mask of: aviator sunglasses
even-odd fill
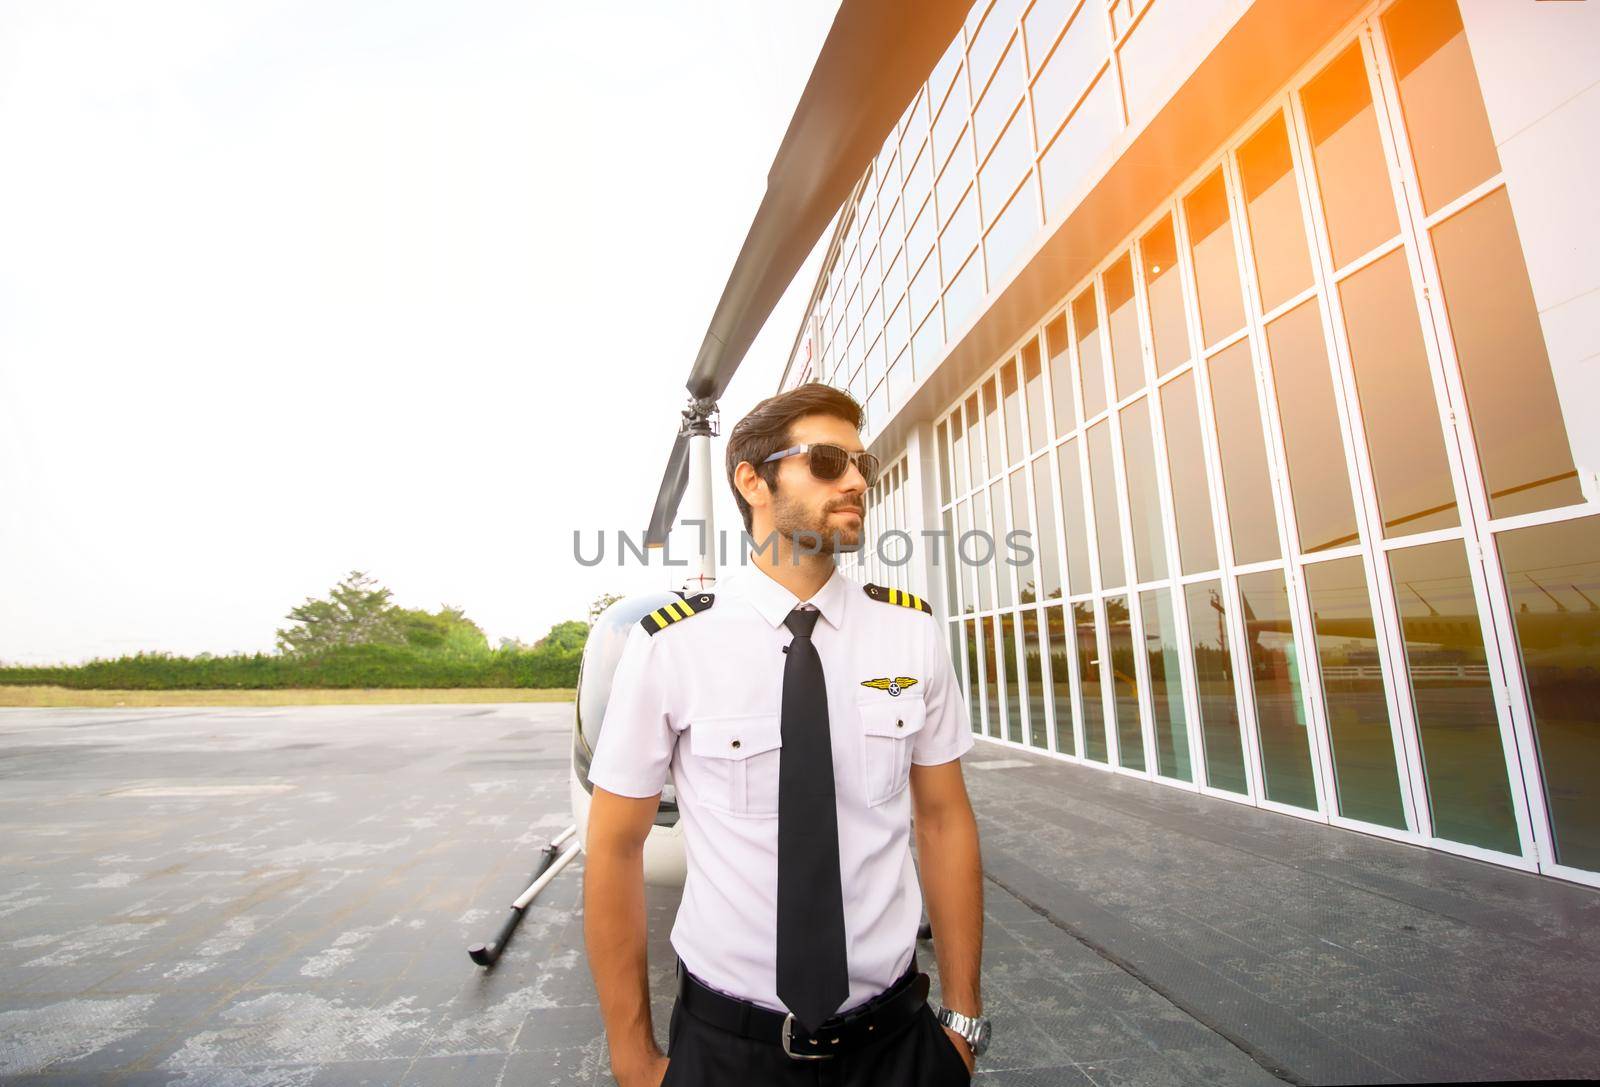
[[[849,462],[854,461],[864,480],[866,486],[870,488],[876,482],[879,466],[877,458],[866,452],[850,452],[836,445],[824,443],[804,443],[775,452],[764,460],[764,464],[802,453],[808,454],[809,468],[814,477],[823,481],[835,481],[845,472]]]

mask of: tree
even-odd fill
[[[465,615],[463,609],[444,604],[436,614],[419,609],[394,608],[393,615],[404,644],[423,650],[440,651],[469,656],[488,651],[488,640],[483,630]]]
[[[279,652],[295,655],[313,654],[333,647],[379,642],[396,643],[404,640],[390,600],[392,594],[364,572],[352,571],[330,590],[328,599],[309,598],[285,616],[296,624],[276,631]]]
[[[549,633],[535,644],[534,649],[581,650],[585,644],[589,630],[589,624],[582,621],[572,620],[558,623],[552,627]]]

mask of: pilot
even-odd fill
[[[982,885],[978,835],[958,760],[974,744],[946,641],[928,604],[904,591],[853,582],[836,569],[836,554],[860,548],[864,495],[879,467],[860,445],[861,408],[844,392],[814,382],[764,400],[734,427],[727,443],[726,470],[754,549],[750,561],[707,593],[694,593],[645,617],[627,637],[589,774],[594,790],[586,840],[585,939],[619,1087],[835,1084],[841,1087],[967,1084],[989,1035],[980,1000]],[[642,852],[669,769],[675,784],[688,873],[672,934],[679,980],[665,1057],[653,1038],[648,986]],[[945,1008],[933,1009],[915,951],[925,887]],[[910,834],[914,812],[921,877],[913,863]]]

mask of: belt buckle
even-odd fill
[[[792,1028],[794,1021],[794,1015],[790,1012],[783,1022],[781,1034],[782,1047],[784,1051],[790,1058],[798,1060],[812,1060],[831,1059],[835,1054],[827,1053],[818,1053],[814,1054],[798,1053],[791,1048],[792,1036]]]

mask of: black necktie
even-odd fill
[[[811,634],[820,612],[795,609],[784,621],[795,636],[787,649],[782,690],[778,844],[777,945],[777,995],[809,1034],[839,1009],[849,992],[833,767],[824,674]]]

